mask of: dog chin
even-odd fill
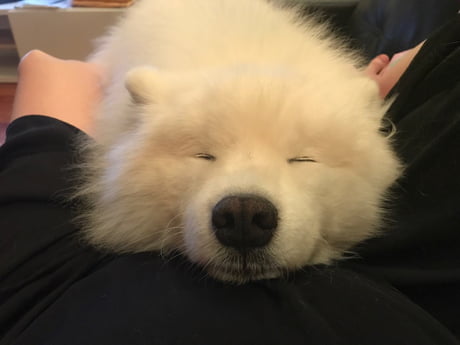
[[[257,280],[279,278],[282,274],[282,270],[275,262],[273,258],[265,250],[259,249],[244,252],[233,250],[226,250],[230,253],[220,256],[219,260],[214,260],[209,264],[205,268],[208,274],[214,278],[223,281],[237,284],[241,284]]]

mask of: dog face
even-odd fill
[[[90,218],[89,240],[95,244],[122,252],[159,250],[164,251],[180,251],[216,278],[236,282],[275,277],[308,264],[328,263],[358,242],[375,234],[380,218],[380,205],[385,192],[398,176],[398,163],[391,150],[388,141],[378,132],[384,109],[378,98],[377,88],[371,82],[361,78],[343,80],[338,82],[328,79],[310,82],[308,77],[273,67],[235,66],[224,70],[201,71],[176,75],[147,68],[138,68],[129,73],[126,84],[133,101],[130,116],[133,124],[102,157],[103,165],[95,192],[95,211]]]

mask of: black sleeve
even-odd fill
[[[105,257],[80,243],[76,235],[79,231],[71,222],[73,215],[69,205],[61,202],[59,194],[71,186],[67,168],[76,158],[71,142],[79,132],[75,128],[47,117],[31,116],[16,121],[9,127],[7,141],[0,152],[0,344],[33,345],[69,345],[96,344],[101,345],[172,344],[205,345],[210,344],[293,345],[389,345],[448,345],[459,344],[449,332],[427,313],[382,281],[374,281],[361,274],[338,267],[310,267],[285,279],[260,281],[240,286],[227,285],[213,280],[180,257],[164,259],[153,253]]]
[[[74,282],[89,273],[100,260],[100,256],[91,250],[80,246],[78,241],[73,238],[76,230],[72,223],[71,207],[63,206],[59,192],[68,189],[68,169],[73,159],[73,138],[79,133],[76,128],[48,117],[40,116],[29,116],[14,121],[7,130],[7,140],[0,149],[0,343],[7,344],[25,329]]]
[[[395,146],[405,165],[404,175],[394,190],[393,213],[385,236],[369,241],[360,250],[361,258],[355,264],[367,274],[376,275],[388,281],[447,326],[460,339],[460,14],[454,19],[436,32],[426,42],[392,92],[397,98],[388,112],[396,126]]]

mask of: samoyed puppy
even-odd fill
[[[331,263],[360,241],[375,235],[379,227],[385,193],[399,175],[399,164],[388,139],[379,129],[387,106],[379,98],[377,86],[358,69],[359,58],[341,45],[322,24],[301,17],[297,9],[282,8],[263,0],[145,0],[135,4],[122,19],[101,41],[91,60],[104,66],[107,72],[106,93],[97,122],[96,141],[87,143],[87,161],[81,194],[88,204],[84,217],[84,233],[89,242],[102,249],[120,253],[153,251],[180,253],[218,279],[240,283],[252,280],[277,277],[307,265]]]

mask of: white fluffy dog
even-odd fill
[[[378,131],[386,108],[379,98],[377,86],[355,67],[359,62],[355,55],[342,48],[323,26],[301,18],[296,10],[279,8],[263,0],[144,0],[135,5],[102,41],[92,60],[104,65],[108,72],[107,91],[97,128],[97,143],[90,143],[83,194],[89,206],[84,216],[86,237],[93,245],[115,252],[172,251],[181,253],[219,279],[236,282],[275,277],[310,264],[329,263],[358,242],[376,234],[381,217],[381,205],[386,191],[399,175],[399,165],[387,138]]]

